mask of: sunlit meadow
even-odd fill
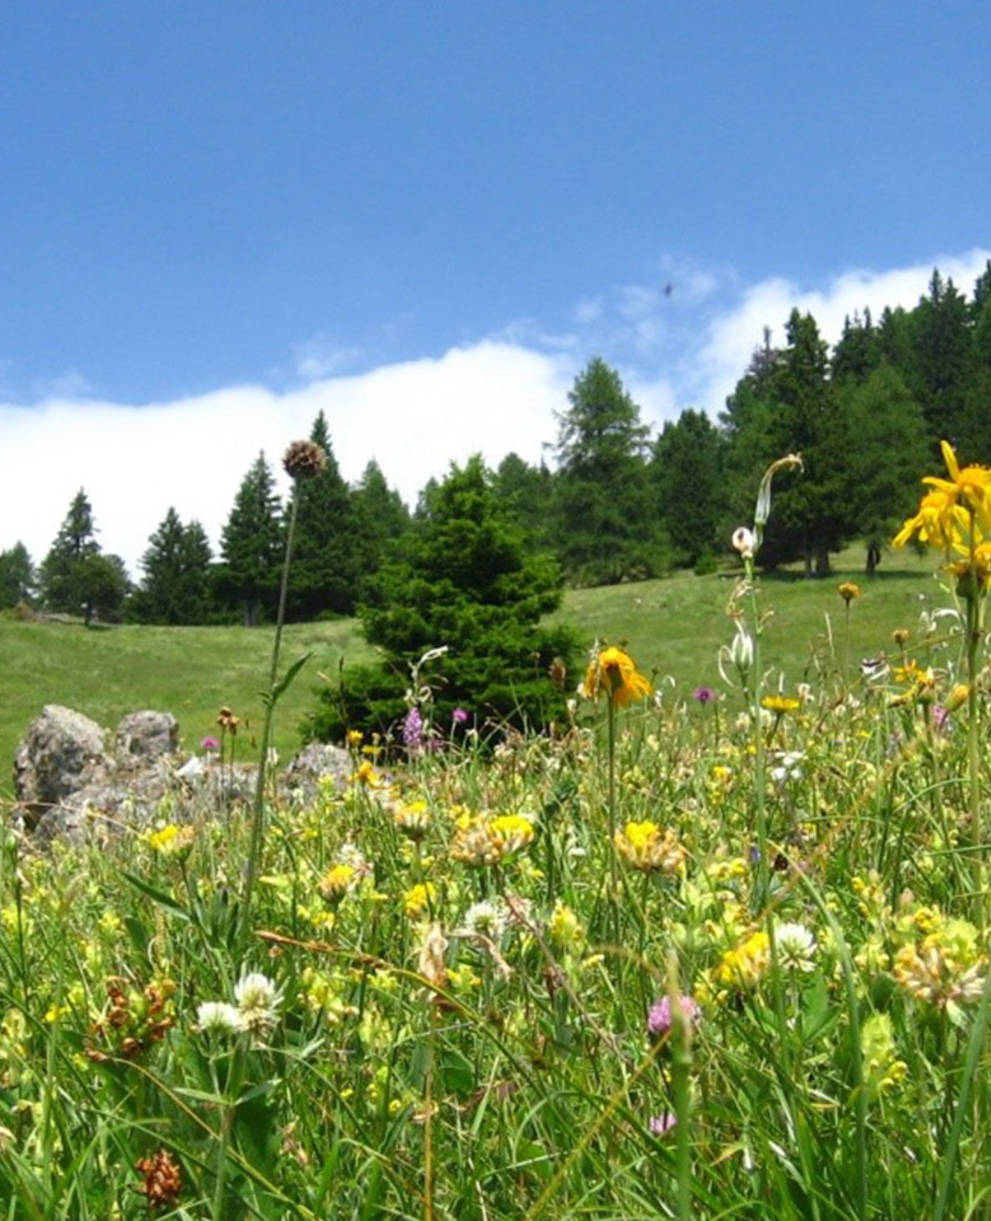
[[[352,776],[344,793],[327,784],[315,798],[273,801],[262,783],[251,809],[161,809],[158,824],[95,846],[36,852],[12,830],[5,831],[0,882],[0,1200],[5,1218],[546,1218],[951,1218],[988,1216],[987,968],[985,592],[990,578],[988,472],[958,467],[947,446],[948,478],[935,480],[897,541],[918,537],[948,569],[942,606],[891,626],[887,649],[862,667],[846,655],[850,619],[870,592],[846,581],[835,591],[834,630],[799,676],[765,666],[780,627],[754,566],[781,462],[766,473],[754,520],[733,536],[745,573],[732,590],[711,682],[688,690],[653,684],[621,641],[604,641],[577,676],[570,720],[541,737],[479,726],[472,708],[436,724],[428,688],[415,689],[400,750],[351,734]],[[273,655],[270,707],[279,695]]]

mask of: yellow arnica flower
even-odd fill
[[[923,496],[915,516],[907,520],[893,540],[893,545],[901,547],[916,535],[923,542],[946,549],[962,538],[967,538],[972,517],[986,532],[991,533],[991,470],[978,466],[960,467],[952,447],[945,440],[941,442],[941,449],[950,479],[926,476],[921,481],[934,489]]]
[[[627,822],[624,829],[615,833],[614,840],[617,851],[631,866],[644,872],[658,871],[675,875],[684,864],[686,852],[672,829],[663,830],[651,821]]]
[[[760,705],[765,709],[780,714],[797,711],[800,707],[800,702],[797,698],[776,694],[764,696]]]
[[[837,591],[847,604],[852,600],[861,596],[861,592],[860,588],[855,582],[849,581],[845,581],[839,585]]]
[[[587,699],[595,699],[604,694],[615,706],[624,706],[634,699],[640,699],[651,695],[653,688],[648,679],[637,671],[634,660],[626,653],[617,647],[609,647],[600,651],[588,666],[580,691]]]

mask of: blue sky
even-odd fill
[[[766,325],[780,327],[793,303],[813,310],[831,338],[847,310],[870,302],[914,304],[936,262],[967,292],[988,255],[990,91],[986,63],[991,13],[983,4],[732,2],[661,3],[338,3],[213,0],[74,4],[9,0],[0,19],[0,284],[0,548],[22,537],[40,559],[80,483],[92,498],[105,547],[134,562],[169,504],[204,521],[214,538],[250,458],[263,446],[272,458],[324,408],[344,474],[354,480],[372,455],[410,499],[426,477],[480,447],[493,462],[512,447],[536,461],[574,376],[594,353],[615,364],[655,425],[691,404],[717,410]],[[42,449],[50,458],[44,510],[24,516],[22,480]],[[121,471],[150,449],[155,471],[130,484]]]

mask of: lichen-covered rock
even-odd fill
[[[141,710],[129,714],[122,719],[116,730],[116,747],[120,756],[144,761],[175,754],[179,746],[179,727],[177,719],[170,713],[151,710]]]
[[[337,746],[315,742],[309,744],[294,756],[285,770],[282,780],[282,786],[287,792],[300,794],[307,798],[313,795],[322,777],[331,777],[338,791],[344,790],[354,769],[353,760],[347,751]]]
[[[104,732],[97,724],[79,712],[55,704],[46,706],[29,728],[17,749],[14,762],[14,795],[28,813],[37,817],[44,809],[64,801],[85,786],[101,779],[112,766],[106,749]]]

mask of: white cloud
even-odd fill
[[[233,386],[193,398],[143,405],[51,398],[36,406],[0,404],[0,550],[22,539],[37,563],[46,553],[79,486],[84,487],[92,505],[102,547],[123,556],[133,577],[140,576],[136,563],[170,504],[184,520],[199,518],[215,545],[241,480],[260,449],[264,450],[285,488],[279,463],[287,442],[308,434],[318,410],[325,411],[337,460],[345,478],[355,482],[373,456],[390,482],[411,502],[430,476],[443,476],[451,460],[461,462],[477,450],[493,465],[512,449],[532,463],[541,460],[541,443],[556,438],[555,410],[562,410],[575,370],[554,357],[511,344],[487,341],[446,352],[443,356],[381,367],[363,375],[325,379],[282,394],[257,386]]]
[[[975,280],[983,271],[991,251],[978,248],[962,255],[937,256],[912,266],[882,271],[854,269],[835,276],[824,289],[804,289],[786,278],[768,278],[744,290],[737,305],[711,318],[701,342],[686,360],[679,380],[684,391],[714,414],[723,409],[727,396],[747,366],[755,348],[762,343],[764,326],[771,328],[773,343],[784,343],[784,326],[793,308],[814,315],[822,335],[831,345],[841,336],[844,317],[869,306],[876,320],[885,306],[913,308],[926,291],[934,267],[938,267],[944,279],[951,277],[959,290],[969,296]]]

